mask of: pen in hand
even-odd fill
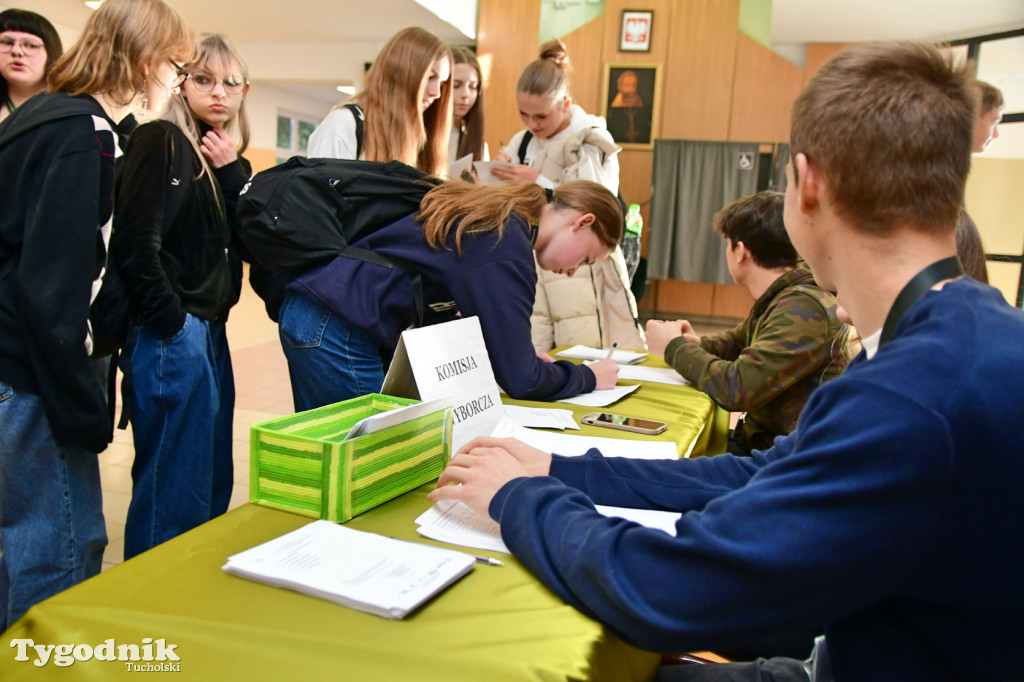
[[[617,346],[617,342],[612,344],[605,359],[612,359],[614,351]]]

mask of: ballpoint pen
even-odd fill
[[[476,560],[476,562],[494,566],[503,566],[503,562],[497,559],[485,556],[479,555],[473,555]]]
[[[612,344],[605,359],[612,359],[614,351],[617,346],[617,342]]]

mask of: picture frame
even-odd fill
[[[601,114],[605,117],[608,130],[618,145],[624,149],[652,150],[658,130],[658,113],[661,101],[660,64],[606,64],[602,81]]]
[[[651,48],[651,34],[654,12],[650,10],[624,10],[622,14],[619,51],[640,52],[649,52]]]

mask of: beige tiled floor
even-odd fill
[[[235,482],[230,508],[236,507],[248,501],[249,449],[249,427],[256,422],[294,412],[285,358],[281,349],[276,325],[267,316],[262,302],[246,284],[240,301],[232,310],[227,327],[236,387],[233,458],[235,470]],[[99,456],[103,494],[103,505],[109,544],[104,556],[104,570],[123,561],[124,524],[131,495],[131,466],[135,456],[130,429],[116,432],[114,442]]]

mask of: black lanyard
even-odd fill
[[[911,306],[936,284],[944,280],[958,277],[964,274],[958,256],[952,256],[945,259],[935,262],[920,272],[906,284],[897,297],[884,323],[879,345],[883,344],[891,339],[900,320]]]

